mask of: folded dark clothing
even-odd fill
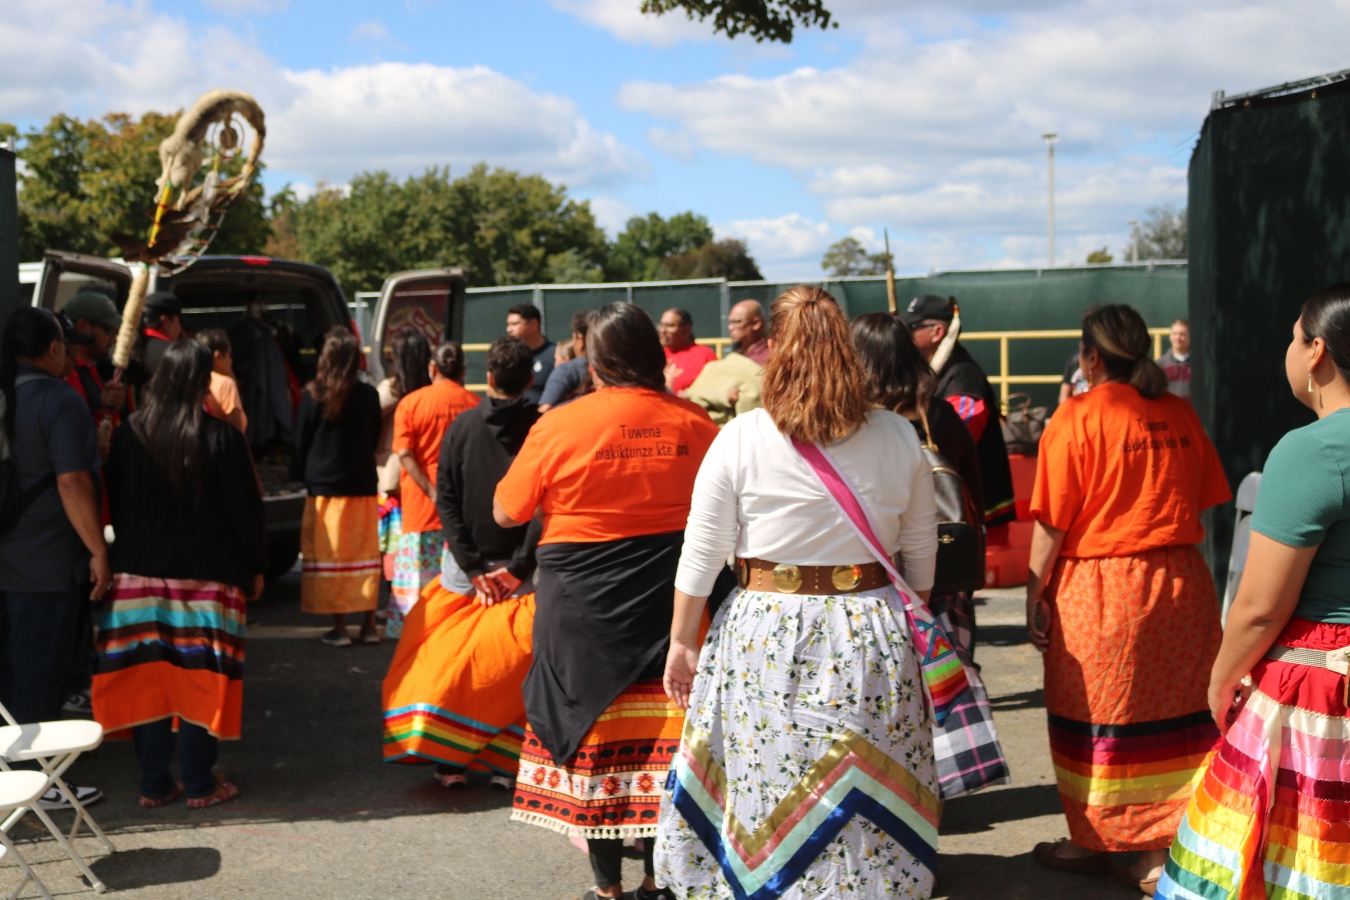
[[[533,638],[534,660],[523,687],[528,722],[555,761],[566,765],[597,717],[635,680],[663,671],[673,612],[674,580],[684,536],[682,531],[595,543],[561,543],[541,545],[537,550],[538,577]]]

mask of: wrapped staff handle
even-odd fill
[[[129,363],[132,350],[138,337],[147,291],[150,270],[146,264],[140,263],[133,267],[133,278],[124,310],[112,357],[114,367],[118,370],[124,370]]]

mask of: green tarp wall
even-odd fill
[[[929,276],[897,278],[897,300],[902,309],[913,296],[929,293],[958,297],[966,332],[1077,329],[1083,309],[1099,301],[1128,303],[1139,309],[1151,327],[1165,327],[1187,312],[1187,274],[1184,262],[1129,265],[938,273]],[[691,311],[697,337],[723,337],[728,307],[744,299],[758,299],[767,306],[782,291],[801,282],[726,282],[718,280],[667,284],[633,284],[570,286],[554,285],[469,289],[465,314],[465,343],[487,343],[503,333],[506,310],[515,303],[533,303],[543,310],[546,331],[553,340],[567,339],[572,313],[617,301],[633,301],[656,317],[674,305]],[[1058,374],[1077,345],[1074,339],[1012,341],[1010,348],[1010,371],[1015,374]],[[884,277],[816,281],[833,294],[850,316],[888,309]],[[977,341],[967,345],[990,374],[998,373],[998,343]],[[1031,393],[1037,403],[1053,404],[1059,389],[1049,385],[1018,389]],[[468,381],[482,382],[481,354],[470,354]]]
[[[1189,297],[1195,358],[1193,389],[1195,405],[1216,445],[1234,490],[1244,475],[1262,469],[1267,455],[1282,435],[1313,420],[1313,414],[1291,395],[1282,364],[1301,302],[1320,287],[1350,280],[1350,81],[1278,97],[1258,99],[1210,112],[1192,157],[1189,174]],[[1233,527],[1233,508],[1230,503],[1211,514],[1206,552],[1218,583],[1225,583]]]

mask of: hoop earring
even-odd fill
[[[1308,374],[1307,392],[1310,394],[1314,393],[1313,380],[1311,369]]]

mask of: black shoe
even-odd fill
[[[623,900],[676,900],[675,896],[669,888],[659,888],[652,891],[648,891],[644,888],[640,886],[637,890],[624,892],[622,896]]]

